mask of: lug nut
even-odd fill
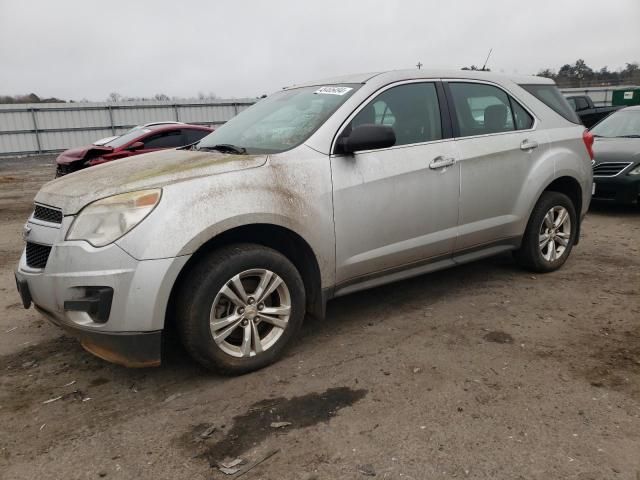
[[[250,305],[254,303],[255,301],[256,300],[252,297],[249,297],[248,300],[248,302]]]
[[[259,304],[257,308],[258,308],[259,311],[262,311],[264,308],[264,304]]]
[[[245,326],[247,326],[249,322],[247,319],[243,319],[242,321],[242,325]]]
[[[244,312],[245,311],[244,308],[240,307],[239,309],[238,307],[238,314],[242,315]]]

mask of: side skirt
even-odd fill
[[[519,248],[521,241],[521,236],[503,239],[486,244],[476,246],[448,255],[435,257],[396,268],[377,272],[343,282],[332,289],[324,289],[323,296],[325,301],[341,296],[387,284],[467,263]]]

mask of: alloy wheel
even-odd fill
[[[544,259],[550,262],[556,261],[564,255],[571,238],[571,221],[569,213],[566,208],[559,206],[553,206],[545,215],[542,222],[539,233],[539,245],[540,251]]]
[[[229,279],[216,295],[210,313],[210,328],[213,339],[222,351],[234,357],[252,357],[269,349],[279,340],[287,326],[291,313],[291,296],[285,281],[272,271],[265,269],[250,269],[242,272]]]

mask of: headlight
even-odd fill
[[[161,195],[161,189],[150,189],[115,195],[91,203],[83,208],[75,219],[66,237],[67,240],[84,240],[96,247],[101,247],[109,244],[120,238],[147,217],[159,202]]]
[[[629,175],[640,175],[640,165],[637,166],[629,172]]]

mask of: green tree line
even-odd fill
[[[537,75],[543,77],[551,78],[561,87],[578,87],[601,86],[632,85],[640,85],[640,67],[638,62],[626,63],[626,67],[615,70],[611,70],[606,66],[596,70],[587,65],[583,59],[578,59],[573,65],[569,64],[563,65],[557,72],[551,69],[545,69],[540,71]]]

